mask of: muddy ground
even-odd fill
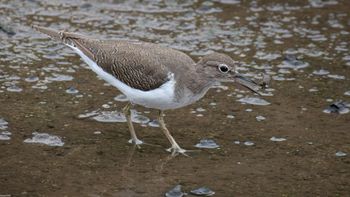
[[[162,1],[154,3],[144,2],[108,2],[99,7],[96,2],[71,2],[29,1],[25,3],[18,1],[1,1],[0,11],[6,14],[6,20],[13,24],[14,36],[2,31],[1,38],[4,43],[0,58],[0,114],[8,123],[8,129],[11,133],[9,140],[0,140],[0,196],[162,196],[179,183],[185,192],[205,185],[216,192],[215,196],[346,196],[350,194],[350,114],[329,114],[322,112],[333,102],[339,100],[350,101],[350,97],[343,93],[350,90],[349,45],[350,20],[349,15],[350,3],[344,0],[319,6],[312,2],[297,1],[291,5],[281,1],[257,1],[257,7],[262,9],[254,20],[246,18],[255,14],[252,3],[244,1],[234,4],[196,2],[182,7],[180,2],[168,5]],[[308,67],[291,71],[282,75],[293,80],[272,80],[273,96],[262,97],[271,105],[244,105],[237,101],[238,94],[253,96],[247,92],[240,93],[233,84],[225,84],[229,89],[213,88],[199,102],[184,108],[166,111],[167,126],[181,146],[187,149],[198,149],[193,146],[201,139],[213,139],[220,145],[220,149],[203,149],[199,152],[189,153],[190,157],[182,156],[171,157],[165,150],[170,145],[159,128],[134,123],[138,136],[146,142],[157,146],[144,145],[139,149],[127,143],[129,136],[127,123],[101,123],[88,118],[78,118],[79,114],[98,109],[105,110],[102,106],[108,102],[112,110],[121,110],[125,103],[112,100],[119,92],[114,87],[107,86],[85,67],[79,57],[69,50],[30,29],[32,23],[79,31],[98,37],[97,28],[101,24],[102,37],[125,37],[130,33],[130,38],[158,42],[167,41],[165,30],[152,30],[148,27],[135,28],[142,22],[157,18],[156,23],[163,28],[175,28],[176,32],[171,35],[167,44],[176,48],[180,46],[187,47],[184,51],[193,57],[198,58],[191,50],[201,53],[208,46],[202,44],[208,37],[193,37],[194,41],[178,42],[180,31],[188,31],[168,23],[168,15],[173,15],[175,19],[187,21],[182,17],[195,17],[194,28],[201,28],[205,22],[211,23],[230,24],[235,27],[245,26],[253,31],[252,41],[260,34],[264,35],[259,24],[268,21],[284,21],[281,27],[291,31],[292,37],[279,38],[285,44],[275,44],[276,35],[264,37],[267,45],[263,50],[282,55],[272,60],[260,59],[254,56],[259,49],[253,43],[243,46],[238,45],[237,53],[221,48],[216,49],[228,54],[238,61],[251,64],[254,59],[256,65],[270,64],[274,67],[268,70],[278,75],[279,66],[287,49],[310,46],[324,52],[321,56],[311,57],[301,53],[302,60],[309,63]],[[59,68],[60,72],[74,76],[73,80],[48,83],[48,89],[37,89],[23,79],[33,74],[43,80],[50,72],[41,68],[51,64]],[[61,147],[24,143],[35,131],[60,136],[65,144]],[[323,41],[315,41],[301,36],[292,29],[301,26],[320,31],[327,39]],[[119,11],[122,15],[130,17],[123,28],[111,23],[119,5],[131,6]],[[342,75],[344,79],[313,75],[313,70],[326,69],[332,74]],[[135,105],[136,110],[154,120],[158,112]],[[326,20],[333,15],[343,27],[334,27]],[[82,97],[64,92],[72,86],[78,89]],[[22,88],[20,92],[7,91],[12,82]],[[230,36],[210,40],[220,46],[219,40],[233,40]],[[287,141],[277,142],[269,140],[272,136],[283,137]],[[320,15],[319,24],[312,24],[312,17]],[[257,73],[262,71],[247,66],[249,72]],[[267,117],[263,122],[255,119],[260,115]],[[112,17],[106,23],[100,15]],[[335,156],[338,151],[345,152],[346,156]],[[92,16],[84,16],[85,9],[91,12]],[[247,141],[254,142],[252,146],[243,145]],[[65,72],[67,68],[72,68],[77,72]],[[197,19],[205,16],[209,17],[208,21]],[[252,20],[259,26],[248,26]],[[335,48],[340,45],[345,46],[343,51]],[[291,22],[281,19],[292,16]],[[243,32],[239,38],[250,37]],[[188,9],[183,15],[178,9]],[[205,112],[198,112],[197,108],[205,108]],[[216,12],[208,12],[212,9],[220,9]],[[309,91],[316,86],[317,92]],[[250,48],[250,51],[244,52],[244,48]],[[214,31],[202,28],[209,33]],[[95,17],[91,22],[88,17]],[[234,114],[234,118],[226,117]],[[240,141],[240,145],[233,142]],[[19,79],[13,78],[15,74]]]

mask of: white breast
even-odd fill
[[[132,103],[141,105],[145,107],[158,109],[163,110],[169,109],[173,109],[181,107],[185,104],[183,103],[174,102],[174,97],[175,93],[174,93],[176,81],[173,79],[175,78],[173,73],[168,73],[169,80],[157,89],[152,90],[148,91],[144,91],[130,87],[110,74],[106,72],[100,67],[92,60],[84,54],[81,50],[76,47],[70,45],[66,45],[71,48],[78,54],[82,57],[82,58],[96,74],[109,83],[120,90],[124,94],[125,94]]]

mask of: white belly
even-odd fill
[[[82,58],[96,74],[106,81],[110,84],[119,89],[122,93],[126,95],[127,97],[132,103],[141,105],[145,107],[163,110],[169,109],[173,109],[181,107],[190,103],[175,102],[174,96],[175,92],[174,93],[176,81],[174,79],[174,74],[169,72],[169,81],[168,81],[158,88],[153,90],[148,91],[144,91],[130,87],[110,74],[106,72],[80,50],[76,47],[70,45],[66,45],[71,48],[78,54],[82,57]]]

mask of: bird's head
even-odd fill
[[[220,53],[212,53],[201,58],[197,65],[205,75],[209,78],[214,81],[221,82],[235,82],[249,89],[254,92],[259,94],[258,91],[262,89],[267,84],[259,84],[252,80],[238,73],[236,69],[235,63],[232,58],[227,55]]]

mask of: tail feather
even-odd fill
[[[44,27],[34,25],[31,27],[36,30],[47,35],[55,40],[60,41],[64,40],[63,39],[63,32],[62,32],[52,29]]]
[[[36,30],[47,35],[53,39],[59,41],[60,41],[72,48],[77,48],[80,50],[91,59],[95,59],[95,57],[93,53],[83,44],[88,39],[86,36],[75,33],[63,31],[59,31],[49,28],[33,25],[32,27]]]
[[[45,27],[33,25],[32,28],[42,33],[47,35],[53,39],[59,41],[60,41],[66,44],[71,45],[73,40],[76,39],[82,39],[86,36],[75,33],[63,31],[57,31],[57,30]]]

